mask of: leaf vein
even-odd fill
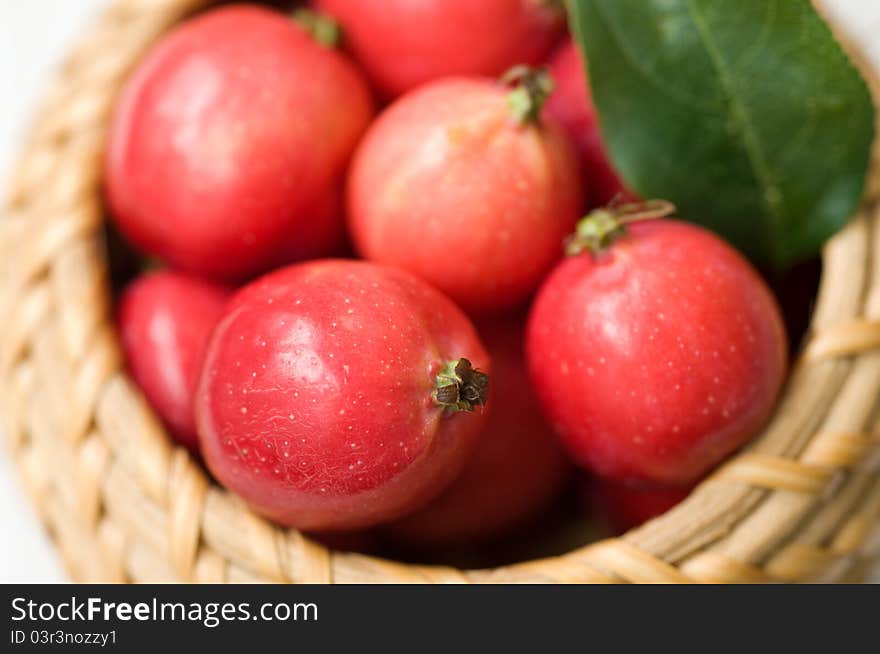
[[[600,1],[593,5],[596,13],[611,39],[616,46],[621,56],[631,69],[645,79],[655,91],[669,99],[689,108],[699,108],[707,113],[711,113],[710,103],[700,101],[694,96],[674,93],[673,88],[667,80],[662,80],[653,74],[651,70],[644,67],[642,63],[643,57],[637,52],[632,51],[628,46],[628,41],[608,17],[606,10]]]
[[[741,136],[743,146],[751,168],[756,180],[761,187],[761,200],[773,225],[768,231],[770,236],[768,243],[773,250],[778,250],[774,236],[783,228],[779,204],[781,193],[774,181],[767,157],[762,147],[749,110],[735,93],[733,80],[722,55],[715,46],[711,38],[705,16],[700,12],[694,0],[687,0],[687,4],[692,21],[713,67],[715,68],[726,104],[730,107],[730,113],[735,123],[736,130]]]

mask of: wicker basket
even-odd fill
[[[207,4],[200,0],[117,0],[70,58],[49,93],[15,175],[4,219],[0,223],[0,370],[0,420],[25,485],[56,541],[72,577],[78,581],[479,582],[726,582],[853,580],[880,551],[880,473],[880,209],[880,184],[873,178],[867,201],[852,222],[826,245],[820,292],[807,343],[769,427],[744,453],[727,463],[673,511],[618,539],[592,544],[562,556],[490,570],[470,570],[410,565],[329,550],[296,532],[278,528],[251,514],[237,497],[213,485],[184,449],[175,447],[124,372],[111,320],[100,194],[100,162],[108,117],[118,90],[131,66],[152,42],[179,19]]]

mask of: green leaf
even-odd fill
[[[844,225],[854,212],[863,192],[874,132],[874,109],[868,89],[808,0],[570,0],[572,26],[588,64],[589,76],[603,135],[613,161],[627,183],[642,196],[666,198],[678,206],[678,215],[716,230],[755,259],[780,267],[814,255],[828,237]]]

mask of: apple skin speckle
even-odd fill
[[[195,453],[198,443],[193,409],[203,357],[212,331],[221,317],[231,290],[225,286],[208,282],[185,274],[169,271],[157,271],[140,276],[128,285],[121,296],[117,312],[117,321],[128,370],[150,403],[168,427],[174,439]]]
[[[562,254],[562,240],[572,230],[582,210],[584,190],[574,149],[556,123],[542,117],[522,125],[512,122],[507,97],[511,90],[489,78],[455,77],[431,82],[396,101],[371,125],[353,157],[348,183],[348,223],[355,248],[364,258],[408,270],[440,289],[471,315],[487,315],[516,307],[527,300]]]
[[[527,336],[529,369],[543,406],[571,455],[584,467],[618,481],[681,484],[691,483],[758,433],[770,415],[787,370],[787,341],[779,307],[763,280],[741,255],[714,234],[692,224],[664,219],[634,223],[600,255],[585,253],[565,258],[544,283],[531,309]],[[584,365],[568,366],[576,360]]]
[[[435,378],[446,363],[466,357],[480,371],[489,373],[489,359],[470,320],[444,295],[407,273],[365,262],[320,260],[281,269],[247,285],[229,301],[209,346],[196,404],[196,414],[204,459],[215,476],[260,513],[280,523],[311,531],[351,530],[395,519],[431,499],[458,475],[485,422],[487,411],[451,412],[433,401]],[[228,388],[248,390],[231,406],[226,392]],[[356,334],[358,347],[351,347]]]
[[[445,547],[473,545],[502,537],[536,517],[552,503],[570,478],[573,468],[549,424],[542,415],[537,398],[528,380],[524,352],[524,323],[522,315],[516,314],[479,323],[479,331],[492,359],[492,384],[491,407],[486,425],[462,473],[440,496],[421,509],[385,527],[383,532],[397,544],[412,550],[429,551]]]
[[[338,21],[345,36],[346,47],[350,49],[383,97],[390,99],[432,80],[458,75],[499,76],[513,66],[523,64],[536,65],[542,62],[564,30],[564,9],[554,3],[517,0],[408,0],[316,0],[315,7]]]
[[[341,52],[320,45],[286,15],[265,7],[241,4],[210,9],[182,23],[152,47],[125,84],[112,119],[104,168],[106,197],[115,225],[135,246],[180,270],[221,281],[238,282],[282,264],[337,253],[344,242],[343,191],[342,179],[350,156],[375,111],[368,83],[356,65]]]

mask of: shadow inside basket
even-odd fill
[[[46,122],[28,153],[17,210],[38,213],[41,220],[16,221],[12,246],[25,251],[22,234],[42,246],[41,259],[18,289],[10,285],[22,327],[12,324],[13,347],[0,340],[0,373],[11,373],[0,390],[14,406],[15,452],[27,474],[41,471],[34,495],[74,577],[81,580],[318,581],[615,581],[712,582],[816,579],[830,568],[876,556],[877,542],[870,531],[880,510],[880,488],[874,458],[880,377],[872,349],[878,345],[876,274],[878,176],[873,177],[868,201],[851,224],[827,244],[821,300],[816,307],[823,264],[817,257],[780,274],[761,271],[783,307],[793,361],[813,319],[812,340],[804,366],[796,366],[770,427],[716,479],[699,487],[684,503],[643,528],[590,548],[587,562],[580,551],[559,561],[552,558],[627,531],[605,523],[589,505],[590,480],[574,475],[554,504],[530,521],[491,541],[433,550],[405,547],[371,531],[356,535],[313,535],[329,552],[291,530],[270,528],[213,479],[204,466],[162,434],[134,387],[120,372],[113,336],[88,321],[82,348],[68,348],[55,324],[57,316],[90,310],[86,301],[76,310],[78,283],[64,284],[67,273],[78,271],[58,252],[72,244],[103,242],[107,261],[88,250],[90,280],[102,279],[106,262],[114,303],[125,285],[158,264],[129,247],[107,219],[97,231],[96,219],[104,211],[96,201],[94,158],[102,149],[103,129],[76,130],[78,120],[105,120],[122,70],[85,65],[96,60],[95,43],[135,62],[136,56],[176,21],[215,3],[192,0],[170,0],[165,10],[122,0],[101,25],[100,38],[89,42],[67,68],[47,115],[66,119]],[[70,171],[74,184],[57,184],[72,196],[87,187],[82,213],[56,214],[29,198],[38,197],[55,169]],[[42,403],[48,396],[81,427],[52,429]],[[59,466],[33,465],[35,457],[50,458]],[[81,496],[92,498],[89,507],[78,513]],[[394,561],[459,568],[394,565]],[[138,48],[122,48],[132,40]]]
[[[590,496],[590,481],[582,478],[568,481],[555,502],[539,515],[490,539],[455,546],[427,548],[409,547],[383,536],[380,529],[353,534],[310,534],[312,538],[331,549],[379,556],[404,563],[451,566],[463,569],[486,569],[566,554],[583,546],[603,539],[620,535],[624,530],[613,526],[596,511],[596,499]],[[822,271],[821,259],[813,258],[783,272],[761,271],[779,301],[784,314],[792,356],[796,355],[808,330]],[[104,223],[103,230],[114,302],[124,287],[144,272],[162,266],[159,262],[140,253],[125,240],[109,220]],[[209,470],[198,460],[205,475],[217,485]]]

